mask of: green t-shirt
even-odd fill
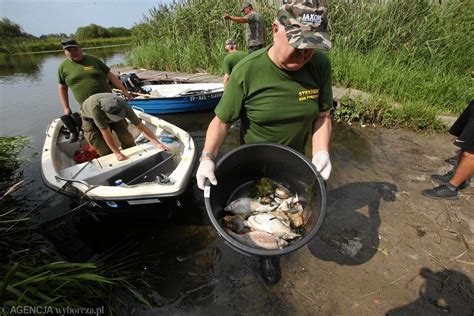
[[[105,112],[101,109],[100,100],[101,98],[108,97],[112,94],[108,93],[100,93],[91,96],[82,103],[81,108],[81,115],[86,118],[93,119],[96,126],[101,129],[105,129],[109,127],[108,124],[113,122],[109,120]],[[142,122],[135,113],[130,107],[127,107],[126,119],[127,117],[133,125],[138,125]]]
[[[59,84],[68,86],[71,90],[76,100],[81,104],[90,96],[97,93],[111,92],[111,88],[108,83],[106,77],[110,70],[103,62],[94,56],[84,55],[82,62],[75,62],[68,59],[62,62],[58,68],[58,80]]]
[[[268,57],[268,48],[259,51],[242,60],[234,69],[223,96],[215,110],[217,117],[224,122],[229,123],[241,118],[241,142],[246,143],[272,142],[289,146],[304,154],[305,146],[313,130],[313,125],[319,112],[327,112],[332,108],[333,103],[330,61],[326,55],[315,50],[312,59],[297,71],[290,72],[279,69]]]
[[[226,74],[231,74],[232,70],[238,62],[247,56],[249,56],[247,52],[238,51],[234,51],[234,52],[228,54],[224,57],[223,64],[223,73]]]
[[[263,19],[261,15],[255,11],[253,11],[248,14],[244,17],[248,20],[248,26],[246,30],[246,35],[248,46],[252,46],[263,45],[264,40],[263,36],[264,28],[264,23]]]

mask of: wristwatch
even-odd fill
[[[204,160],[203,159],[203,158],[207,158],[206,157],[213,161],[216,159],[215,155],[211,152],[202,152],[201,156],[199,160],[200,161]]]

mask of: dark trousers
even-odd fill
[[[470,103],[460,116],[455,122],[449,131],[452,135],[457,136],[457,138],[454,143],[457,146],[467,151],[474,152],[474,101],[471,101]]]

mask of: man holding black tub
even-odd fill
[[[242,144],[270,142],[286,145],[304,154],[306,144],[311,137],[312,147],[312,162],[325,180],[329,178],[332,168],[328,150],[332,131],[331,112],[333,103],[330,61],[326,55],[318,50],[330,50],[331,44],[326,33],[327,23],[327,6],[325,1],[284,0],[272,28],[274,41],[273,45],[252,54],[240,62],[233,70],[221,100],[215,110],[216,115],[209,125],[206,136],[204,148],[196,175],[198,187],[203,190],[206,178],[213,185],[226,179],[216,179],[214,161],[233,121],[241,119],[240,139]],[[278,257],[260,259],[262,278],[269,284],[276,283],[280,277],[280,271]]]
[[[273,25],[274,45],[250,56],[236,66],[233,71],[222,98],[215,110],[216,115],[209,125],[200,164],[196,175],[199,188],[203,189],[205,178],[209,179],[213,185],[218,184],[214,174],[215,165],[214,160],[227,135],[230,124],[240,118],[242,122],[240,135],[242,144],[265,142],[273,142],[289,146],[304,154],[305,146],[310,136],[312,140],[313,163],[326,181],[331,174],[331,163],[328,151],[332,125],[330,111],[333,105],[331,74],[331,69],[328,57],[316,49],[328,51],[332,46],[325,31],[327,23],[327,7],[317,5],[307,1],[297,0],[287,0],[281,8]]]

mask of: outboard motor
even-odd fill
[[[132,92],[147,93],[141,89],[142,84],[140,78],[134,73],[129,73],[127,74],[122,74],[118,76],[118,77],[124,85],[127,90],[131,92]]]

